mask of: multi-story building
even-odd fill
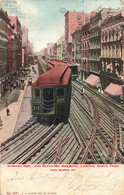
[[[90,42],[89,40],[90,36],[89,30],[90,28],[90,23],[86,23],[88,24],[83,25],[81,29],[81,80],[84,80],[88,77],[89,73],[89,58]]]
[[[17,65],[17,71],[22,65],[22,37],[21,24],[17,16],[9,16],[11,23],[11,24],[15,26],[14,31],[14,32],[16,36],[17,51],[16,49],[17,54],[16,52],[17,57],[16,60],[17,60],[16,64],[17,62],[16,67]]]
[[[101,71],[101,75],[102,85],[104,89],[111,83],[122,85],[122,81],[124,78],[124,9],[120,10],[117,10],[117,11],[116,15],[107,17],[101,24],[101,65],[102,63]],[[116,89],[116,84],[115,87]]]
[[[53,49],[53,58],[57,58],[57,43],[55,43]]]
[[[72,32],[72,61],[75,62],[80,65],[81,63],[81,29],[79,28],[77,28],[73,34]]]
[[[43,55],[42,55],[45,60],[47,59],[48,55],[47,48],[44,48],[43,51]]]
[[[23,28],[22,31],[22,63],[23,61],[22,65],[26,67],[27,65],[28,67],[28,57],[29,49],[28,36],[28,32],[29,32],[28,28]]]
[[[15,32],[14,34],[14,30],[15,26],[10,23],[12,22],[9,22],[8,27],[8,41],[7,56],[7,71],[8,77],[7,75],[8,80],[7,84],[7,88],[10,88],[13,82],[16,78],[16,72],[17,66],[16,68],[17,60],[17,44],[16,40],[17,38]]]
[[[79,27],[80,27],[89,21],[89,19],[93,14],[95,12],[90,12],[92,13],[88,14],[84,12],[68,11],[67,11],[65,15],[65,59],[71,61],[72,61],[72,38],[71,34]]]
[[[48,54],[47,58],[49,59],[53,58],[54,53],[53,49],[54,47],[54,43],[48,43],[47,46],[47,54]]]
[[[10,22],[8,25],[8,41],[7,56],[7,73],[11,72],[13,69],[13,37],[14,35],[13,30],[14,28],[11,24]]]
[[[33,64],[34,62],[34,54],[33,51],[34,53],[34,49],[33,42],[32,44],[29,40],[28,43],[28,64]]]
[[[7,75],[7,55],[8,39],[8,27],[7,27],[9,23],[10,20],[9,19],[7,12],[6,12],[2,9],[0,9],[0,98],[2,98],[2,97],[5,93],[7,89],[7,84],[8,80]]]
[[[59,59],[64,60],[65,58],[64,59],[65,53],[65,36],[64,38],[63,34],[57,42],[57,59]]]
[[[34,46],[32,42],[29,42],[29,53],[32,54],[34,53]]]
[[[101,53],[101,22],[105,20],[107,16],[109,16],[115,14],[117,10],[108,8],[105,8],[103,9],[97,13],[92,17],[90,19],[90,54],[89,63],[90,69],[90,73],[92,73],[96,75],[100,75],[101,67],[100,59]]]

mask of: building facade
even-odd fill
[[[29,40],[28,43],[28,64],[34,64],[34,49],[33,42],[32,44]]]
[[[55,43],[53,49],[53,58],[57,58],[57,43]]]
[[[124,39],[123,35],[124,31],[123,27],[124,25],[124,10],[121,10],[117,15],[106,18],[106,19],[101,25],[101,55],[102,73],[101,71],[102,79],[102,84],[104,89],[112,80],[113,83],[120,84],[122,83],[121,78],[123,75],[124,77]]]
[[[9,19],[7,12],[6,12],[2,9],[0,9],[0,98],[2,98],[5,93],[7,89],[7,79],[8,81],[7,74],[7,55],[8,39],[8,25],[10,20]]]
[[[89,57],[90,43],[90,39],[89,41],[90,35],[89,31],[90,27],[90,23],[85,24],[83,27],[82,25],[81,32],[81,80],[85,80],[89,75]]]
[[[63,34],[57,42],[57,59],[59,59],[64,60],[65,58],[65,36],[64,38]]]
[[[9,16],[11,23],[11,24],[15,26],[14,31],[14,32],[16,36],[16,45],[17,43],[16,56],[17,56],[16,59],[17,60],[16,64],[17,70],[22,66],[22,37],[21,24],[17,16]]]
[[[15,26],[10,23],[12,22],[9,22],[8,27],[8,41],[7,56],[7,74],[8,74],[7,78],[8,76],[7,85],[8,90],[12,85],[12,84],[16,78],[17,61],[17,41],[16,43],[17,39],[16,34],[15,35],[14,30]]]
[[[80,64],[81,64],[81,29],[78,29],[78,27],[74,33],[72,33],[72,61],[77,63]]]
[[[102,68],[101,73],[102,85],[104,89],[108,86],[111,82],[117,84],[122,84],[122,79],[124,76],[124,27],[123,29],[124,23],[124,9],[119,11],[118,12],[115,16],[107,17],[106,20],[103,21],[101,25],[101,60]]]
[[[100,75],[101,67],[100,57],[101,55],[101,22],[103,22],[107,17],[108,16],[116,14],[117,10],[114,9],[104,8],[102,10],[97,13],[92,17],[91,16],[90,23],[90,56],[89,61],[90,73],[92,73],[96,75]]]
[[[47,48],[44,48],[43,51],[42,57],[46,60],[48,55]]]
[[[47,46],[47,58],[49,59],[53,58],[54,54],[54,43],[48,43]]]
[[[28,32],[29,32],[28,28],[23,28],[22,31],[22,66],[23,66],[27,67],[28,65],[28,57],[29,49],[28,36]]]
[[[72,61],[72,38],[71,34],[78,28],[79,28],[83,25],[88,22],[90,17],[95,13],[93,12],[92,12],[89,14],[88,14],[84,12],[68,11],[67,11],[65,15],[65,59],[71,61]]]

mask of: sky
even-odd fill
[[[38,53],[41,49],[46,47],[49,42],[55,43],[60,37],[60,36],[64,34],[65,19],[64,15],[69,9],[69,11],[73,11],[74,10],[79,12],[84,11],[89,14],[92,11],[98,11],[105,7],[108,8],[120,8],[122,7],[121,0],[3,0],[1,1],[0,5],[3,9],[7,10],[9,15],[17,15],[21,23],[22,27],[30,28],[29,29],[29,41],[34,43],[34,51]]]

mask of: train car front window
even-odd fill
[[[65,96],[63,87],[62,89],[57,89],[57,101],[61,101],[65,99],[64,96]]]
[[[40,99],[40,89],[37,89],[36,87],[35,92],[35,100]]]

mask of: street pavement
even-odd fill
[[[24,90],[19,90],[19,96],[17,91],[14,89],[11,95],[14,97],[16,96],[13,94],[16,94],[17,97],[18,95],[18,98],[16,102],[11,103],[11,99],[9,102],[10,103],[8,107],[10,111],[10,115],[8,116],[7,117],[6,111],[6,107],[2,106],[5,107],[0,111],[0,115],[2,122],[3,125],[1,126],[0,135],[0,143],[3,142],[9,138],[15,133],[13,132],[17,132],[20,127],[29,119],[30,119],[31,115],[30,99],[31,95],[31,86],[28,86],[28,78],[25,82],[25,86]],[[34,65],[35,69],[37,73],[35,74],[31,69],[31,73],[30,74],[32,78],[32,82],[33,82],[39,77],[38,72],[38,70],[37,65]],[[5,102],[4,103],[5,105]],[[17,92],[17,94],[16,93]]]
[[[22,84],[19,89],[19,87],[14,88],[16,89],[12,88],[11,87],[12,91],[10,93],[10,90],[7,91],[0,101],[0,111],[4,108],[6,107],[6,100],[7,98],[7,103],[8,105],[12,103],[17,101],[19,97],[20,93],[21,88],[22,90]],[[22,76],[18,78],[20,79],[18,80],[24,80],[24,81],[28,78],[23,76]]]

